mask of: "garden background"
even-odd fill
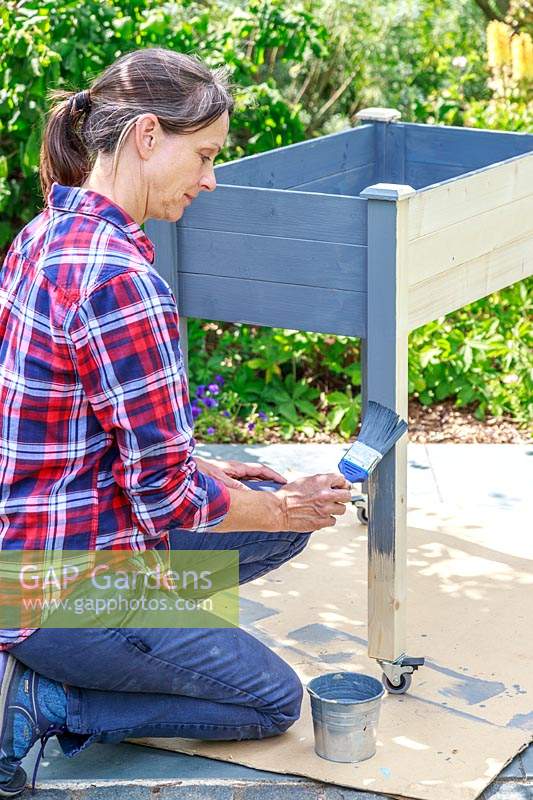
[[[125,51],[156,45],[198,55],[210,66],[229,65],[237,105],[227,142],[216,163],[353,127],[357,111],[370,105],[398,108],[403,121],[531,132],[533,128],[533,0],[309,0],[246,0],[163,2],[159,0],[3,1],[0,13],[0,260],[19,229],[44,208],[38,178],[40,140],[48,106],[47,92],[54,88],[85,89],[99,72]],[[355,338],[198,320],[188,320],[190,386],[197,440],[222,442],[303,441],[340,441],[354,436],[360,421],[360,346]],[[467,418],[504,431],[496,441],[517,441],[526,436],[533,420],[533,279],[529,279],[414,330],[409,337],[410,432],[435,439],[450,420]]]

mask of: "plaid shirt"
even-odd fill
[[[159,545],[169,549],[167,529],[177,527],[202,532],[224,520],[229,508],[229,492],[224,485],[199,471],[192,456],[195,444],[187,381],[179,340],[177,307],[171,288],[155,269],[153,243],[128,213],[97,192],[53,183],[46,208],[21,230],[11,245],[0,272],[0,403],[1,409],[0,464],[0,549],[149,550]],[[0,630],[0,650],[25,638],[33,630]]]

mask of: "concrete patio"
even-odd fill
[[[304,800],[369,800],[388,797],[316,782],[305,778],[255,770],[235,764],[124,743],[113,745],[96,744],[73,759],[66,759],[53,738],[48,744],[37,776],[38,798],[49,800],[62,798],[92,800],[130,799],[187,800],[280,800],[285,797]],[[490,516],[491,529],[497,537],[499,528],[507,534],[512,528],[530,529],[532,520],[533,446],[523,445],[409,445],[408,496],[408,520],[415,526],[417,515],[424,510],[444,507],[453,514]],[[281,472],[290,468],[310,474],[333,471],[345,448],[341,445],[200,445],[197,455],[208,458],[228,458],[266,463]],[[514,759],[483,794],[483,800],[531,800],[533,796],[533,744]],[[30,779],[38,750],[36,745],[23,762]],[[253,631],[253,617],[247,618],[245,603],[240,623]]]

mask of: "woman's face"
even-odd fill
[[[153,136],[149,157],[143,159],[143,171],[146,194],[145,216],[149,218],[176,221],[181,217],[185,209],[201,191],[212,191],[217,187],[213,166],[214,159],[224,144],[229,129],[229,114],[225,113],[204,129],[188,134],[165,134],[155,118],[150,131],[150,116],[148,120],[148,130],[141,133],[141,142],[145,145],[148,141],[147,136]]]

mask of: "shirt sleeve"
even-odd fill
[[[182,354],[179,344],[178,313],[173,293],[167,283],[155,274],[129,270],[112,277],[78,304],[68,322],[67,330],[73,346],[79,378],[94,412],[103,429],[115,437],[120,456],[112,466],[114,478],[129,498],[137,524],[151,537],[175,526],[201,532],[220,523],[229,511],[230,499],[228,489],[220,482],[198,470],[192,455],[195,443],[193,436],[193,421]]]

